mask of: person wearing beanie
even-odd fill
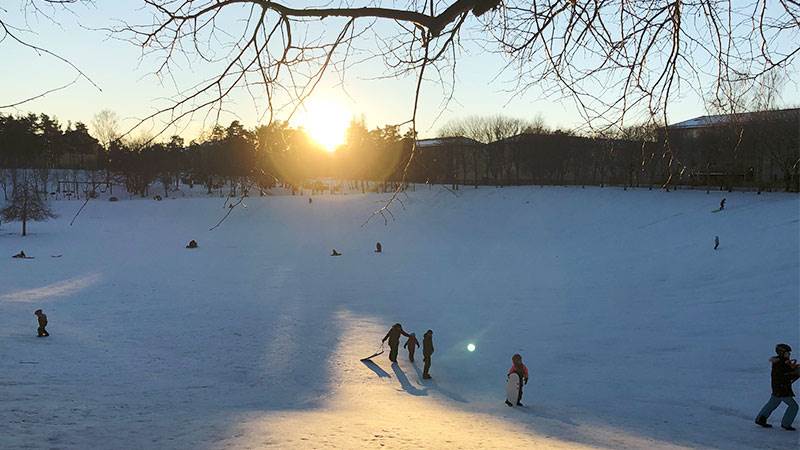
[[[798,412],[798,405],[794,398],[792,383],[800,377],[800,369],[796,360],[790,358],[792,349],[789,345],[781,343],[777,345],[775,349],[777,355],[769,359],[772,365],[771,376],[772,394],[769,400],[762,408],[755,420],[756,424],[765,428],[773,427],[767,421],[770,415],[782,402],[788,406],[781,421],[781,427],[788,431],[796,431],[792,424]]]

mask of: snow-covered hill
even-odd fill
[[[250,199],[215,231],[207,231],[225,212],[222,199],[91,201],[72,227],[68,225],[80,202],[53,202],[60,219],[29,225],[30,237],[18,237],[18,223],[0,227],[0,448],[528,448],[797,448],[798,434],[758,428],[751,421],[770,393],[769,358],[777,341],[800,347],[800,199],[788,194],[727,193],[726,211],[712,213],[723,195],[702,192],[528,187],[467,189],[456,192],[426,187],[410,193],[392,208],[397,219],[385,227],[380,217],[360,226],[387,196],[378,194],[305,197],[280,196]],[[393,368],[383,354],[367,365],[358,360],[372,353],[394,321],[419,335],[433,328],[436,349],[429,383],[421,381],[422,356],[412,365],[401,351],[401,364]],[[505,374],[518,351],[532,372],[520,409],[503,405]],[[49,315],[51,337],[38,339],[33,311],[41,307]],[[36,259],[10,259],[20,248]],[[190,238],[200,242],[197,250],[183,249]],[[373,253],[376,241],[383,243],[384,254]],[[720,236],[720,249],[713,250],[714,236]],[[328,257],[334,247],[344,256]]]

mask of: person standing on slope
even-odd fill
[[[434,352],[434,348],[432,340],[432,336],[433,332],[429,328],[426,332],[423,337],[423,347],[422,345],[423,353],[424,366],[423,371],[423,379],[431,379],[429,372],[431,364],[431,357]]]
[[[414,333],[410,333],[410,335],[408,339],[404,345],[404,348],[407,348],[409,353],[409,358],[410,362],[414,363],[414,356],[416,348],[420,346],[418,341]]]
[[[528,368],[523,364],[521,354],[514,354],[512,357],[512,365],[508,372],[507,376],[516,373],[519,377],[520,382],[519,385],[519,392],[517,401],[516,406],[523,406],[521,400],[523,393],[523,384],[527,384],[528,380]],[[510,402],[507,399],[506,402],[509,406],[512,406]]]
[[[37,309],[34,313],[37,318],[38,323],[38,327],[37,332],[38,337],[45,337],[50,336],[46,329],[48,322],[47,317],[41,309]]]
[[[390,351],[389,358],[391,362],[396,363],[399,347],[399,340],[401,335],[408,337],[411,336],[405,332],[402,328],[401,323],[395,323],[391,328],[384,338],[383,337],[382,342],[388,341],[390,347]]]
[[[766,422],[771,413],[779,406],[781,402],[786,403],[788,407],[783,416],[781,423],[782,428],[789,431],[796,431],[792,424],[798,412],[798,404],[793,397],[792,383],[800,377],[797,361],[789,358],[792,350],[789,345],[781,343],[777,345],[775,349],[777,356],[770,358],[772,365],[771,376],[772,394],[770,399],[763,407],[754,422],[762,427],[769,428],[773,427]]]

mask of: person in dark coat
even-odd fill
[[[399,340],[401,335],[408,337],[411,337],[402,328],[401,323],[395,323],[391,328],[384,338],[383,337],[382,342],[388,341],[390,347],[390,351],[389,358],[393,363],[397,363],[397,356],[399,348]]]
[[[332,252],[330,256],[341,256],[342,254],[335,249],[332,249]]]
[[[404,348],[407,348],[409,353],[409,358],[410,362],[414,363],[414,357],[415,351],[420,345],[414,333],[410,333],[408,339],[404,345]]]
[[[433,332],[429,328],[426,332],[423,337],[423,346],[422,344],[424,365],[423,372],[423,379],[431,379],[429,372],[431,364],[431,357],[434,352],[434,348],[432,340],[432,336]]]
[[[723,198],[720,203],[720,207],[719,209],[720,211],[724,210],[726,201],[726,198]]]
[[[719,237],[717,236],[715,236],[714,243],[715,243],[714,248],[714,250],[717,250],[719,246],[720,242],[719,241]]]
[[[188,244],[186,246],[187,249],[194,249],[198,248],[198,245],[196,241],[194,240],[190,240]]]
[[[754,422],[762,427],[769,428],[773,427],[766,422],[771,413],[779,406],[781,402],[786,403],[788,407],[783,416],[781,423],[782,428],[789,431],[796,431],[792,424],[798,412],[798,405],[794,398],[794,393],[792,387],[792,383],[800,377],[800,370],[796,360],[790,359],[790,355],[792,350],[790,346],[786,344],[778,344],[776,347],[777,356],[769,358],[772,365],[771,376],[772,394],[770,399],[763,407]]]
[[[46,329],[48,322],[47,317],[41,309],[37,309],[34,313],[37,317],[38,323],[38,337],[45,337],[50,336]]]
[[[382,246],[380,242],[377,242],[376,244],[376,248],[375,252],[377,253],[381,253],[382,251]]]

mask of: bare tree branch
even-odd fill
[[[0,109],[17,107],[29,102],[39,99],[53,93],[67,88],[75,84],[78,80],[82,79],[88,82],[99,91],[103,92],[98,84],[69,59],[42,46],[34,44],[22,36],[24,32],[31,32],[30,28],[27,24],[27,14],[33,14],[42,16],[51,22],[56,23],[50,12],[45,11],[40,3],[44,3],[52,8],[58,7],[63,9],[70,5],[82,2],[87,0],[20,0],[20,10],[26,18],[25,28],[11,24],[7,19],[0,15],[0,44],[9,39],[13,42],[40,55],[47,55],[68,66],[77,76],[70,82],[55,88],[46,89],[40,93],[21,100],[15,101],[5,105],[0,105]],[[0,13],[7,13],[6,9],[0,7]]]

